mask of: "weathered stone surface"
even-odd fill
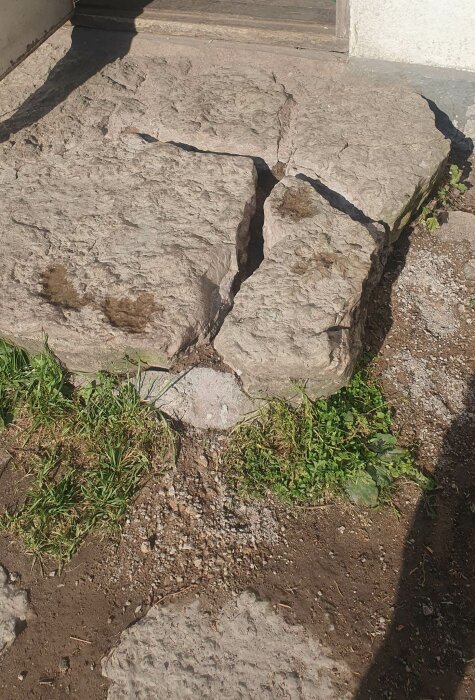
[[[426,101],[412,89],[396,84],[386,84],[355,74],[342,63],[321,58],[253,51],[248,47],[230,49],[212,45],[190,45],[150,42],[143,36],[134,40],[132,47],[111,41],[109,35],[77,32],[71,49],[49,75],[47,82],[7,124],[8,131],[28,124],[28,134],[24,133],[24,148],[60,151],[77,143],[81,139],[118,141],[125,130],[135,130],[162,141],[178,142],[203,150],[260,157],[272,168],[279,161],[290,175],[303,174],[319,180],[371,219],[384,221],[393,231],[394,239],[410,213],[420,204],[448,153],[450,144],[435,127],[434,117]],[[33,58],[15,72],[22,95],[28,78],[35,82]],[[7,92],[0,84],[0,102],[10,108],[16,84],[12,81]],[[44,67],[38,66],[38,74],[44,77]],[[65,46],[55,49],[60,56]]]
[[[8,577],[6,572],[0,565],[0,655],[14,642],[21,627],[25,622],[27,617],[28,605],[27,595],[25,591],[20,590],[8,583]]]
[[[449,211],[447,217],[447,221],[442,225],[438,231],[438,237],[446,242],[465,243],[475,256],[475,214],[462,211]]]
[[[144,361],[165,367],[171,358],[188,344],[205,339],[231,304],[232,285],[240,264],[245,262],[250,222],[255,199],[255,169],[250,159],[193,153],[165,144],[148,144],[136,135],[130,135],[117,146],[106,142],[88,149],[86,142],[61,154],[41,154],[13,167],[7,159],[0,164],[1,201],[0,208],[0,243],[3,254],[0,272],[0,333],[30,347],[41,340],[45,332],[54,351],[73,369],[92,371],[109,366],[125,355],[141,356]]]
[[[288,396],[293,393],[292,381],[306,382],[308,392],[314,397],[329,394],[347,383],[361,348],[361,337],[365,313],[364,299],[379,276],[385,247],[384,231],[379,224],[363,225],[334,209],[307,183],[294,178],[285,178],[275,188],[265,204],[265,233],[266,256],[258,270],[242,286],[234,305],[215,340],[215,347],[226,363],[240,375],[245,389],[250,395],[273,395]]]
[[[233,375],[210,368],[196,367],[180,375],[150,370],[142,373],[139,378],[138,387],[141,395],[145,400],[152,401],[157,408],[176,419],[200,429],[227,430],[256,410],[256,404],[242,391]]]
[[[466,251],[465,260],[463,271],[465,278],[471,282],[475,282],[475,214],[463,211],[450,211],[447,218],[447,222],[443,224],[438,232],[439,239],[449,243],[462,244]],[[474,188],[468,190],[467,195],[468,202],[470,205],[470,200]]]
[[[192,69],[188,75],[160,81],[157,94],[159,121],[159,134],[161,140],[181,141],[200,149],[217,152],[236,153],[263,158],[271,167],[278,161],[278,147],[281,128],[280,115],[286,104],[288,98],[282,86],[277,84],[270,74],[256,71],[254,78],[228,69],[216,70],[212,68],[198,73]]]
[[[181,700],[186,697],[213,700],[219,698],[257,700],[334,700],[349,700],[353,683],[350,668],[332,659],[317,639],[311,637],[301,626],[288,624],[272,608],[269,603],[258,601],[252,594],[244,593],[226,604],[215,617],[200,609],[199,599],[185,606],[173,605],[152,607],[145,617],[122,634],[120,644],[102,662],[103,674],[112,681],[108,694],[108,700],[149,700],[156,697],[158,687],[162,698]]]
[[[311,93],[299,99],[295,112],[290,136],[292,148],[286,174],[303,174],[318,180],[345,200],[371,219],[384,222],[392,231],[392,239],[396,238],[412,212],[418,208],[429,192],[449,153],[451,143],[435,128],[434,116],[425,100],[415,93],[397,86],[388,87],[354,78],[350,80],[327,81],[317,95]]]

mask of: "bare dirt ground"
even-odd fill
[[[106,698],[108,682],[101,674],[101,658],[118,643],[121,631],[142,617],[153,603],[188,600],[198,593],[212,610],[225,603],[234,594],[250,589],[271,603],[287,621],[302,624],[330,650],[333,658],[347,662],[354,674],[355,699],[468,700],[475,697],[475,669],[473,649],[474,513],[475,378],[474,287],[462,274],[468,253],[464,246],[445,242],[418,223],[402,235],[374,297],[368,324],[367,349],[378,354],[374,370],[381,375],[404,442],[417,447],[421,467],[435,478],[438,487],[425,499],[415,485],[400,482],[391,505],[368,511],[341,503],[309,508],[291,508],[275,502],[243,502],[227,488],[220,459],[226,436],[184,431],[175,469],[161,471],[158,465],[130,512],[121,540],[90,540],[62,571],[47,563],[43,570],[24,553],[19,542],[0,536],[0,560],[19,587],[29,590],[32,613],[26,628],[1,660],[0,699]],[[21,495],[21,457],[14,455],[16,461],[0,474],[0,500],[2,509]],[[473,190],[455,203],[458,209],[473,212]]]

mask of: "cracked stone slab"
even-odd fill
[[[287,177],[276,186],[265,204],[265,258],[258,270],[243,284],[231,311],[214,341],[215,348],[226,362],[241,378],[245,391],[252,396],[292,396],[295,392],[294,382],[305,382],[308,393],[312,396],[328,395],[347,383],[360,352],[364,325],[366,299],[381,273],[386,247],[384,228],[377,224],[363,225],[335,209],[309,184],[298,179]]]
[[[292,151],[286,172],[291,175],[303,174],[322,183],[336,194],[340,204],[347,202],[372,220],[384,222],[392,231],[392,240],[396,239],[405,224],[426,198],[443,169],[450,150],[450,142],[435,127],[434,116],[427,103],[420,95],[398,86],[387,87],[380,84],[354,78],[350,80],[326,81],[317,95],[311,93],[299,99],[291,128]]]
[[[228,602],[214,615],[207,614],[197,601],[184,605],[153,606],[143,619],[122,633],[120,643],[102,662],[103,673],[112,683],[108,692],[108,700],[152,700],[158,692],[169,700],[181,700],[185,697],[213,700],[217,698],[259,700],[316,700],[349,700],[352,681],[350,669],[344,664],[334,660],[326,649],[301,626],[287,624],[268,603],[257,600],[254,595],[246,592]]]
[[[360,210],[368,218],[385,223],[396,238],[402,226],[423,200],[434,183],[449,152],[450,142],[438,131],[429,104],[411,88],[354,74],[349,66],[327,59],[253,50],[248,47],[234,48],[231,53],[227,47],[150,42],[142,34],[131,46],[115,48],[107,33],[76,30],[72,47],[65,53],[66,33],[48,40],[59,44],[56,55],[63,57],[49,73],[44,87],[28,99],[27,106],[11,116],[0,132],[26,127],[22,133],[23,151],[60,151],[75,145],[82,139],[119,141],[123,132],[131,129],[162,141],[172,141],[207,151],[244,155],[264,159],[269,168],[286,166],[286,175],[302,174],[321,182],[338,196],[339,202]],[[13,74],[6,88],[0,84],[0,102],[11,108],[17,82],[23,98],[26,81],[38,84],[34,71],[45,77],[44,60],[35,54]],[[46,66],[50,66],[50,53],[44,51]]]
[[[147,370],[140,375],[137,388],[144,399],[153,403],[155,407],[176,419],[199,429],[227,430],[256,410],[257,404],[244,393],[233,375],[210,368],[196,367],[184,373],[178,375],[162,371]]]
[[[8,583],[8,577],[7,573],[1,565],[0,567],[0,657],[15,640],[19,632],[25,624],[27,618],[28,608],[27,593]]]
[[[201,150],[241,154],[262,158],[271,169],[282,162],[288,175],[303,174],[322,183],[338,195],[338,201],[360,210],[364,216],[387,225],[394,241],[411,216],[422,204],[442,172],[450,149],[450,142],[437,130],[432,110],[421,96],[401,86],[388,86],[339,74],[333,77],[322,75],[310,80],[307,65],[301,73],[283,72],[280,63],[272,72],[256,66],[251,73],[242,66],[216,65],[183,57],[180,61],[164,59],[158,70],[156,61],[141,71],[144,77],[133,96],[143,113],[135,119],[138,129],[147,130],[161,140],[185,143]],[[130,117],[130,104],[124,102],[116,107],[108,125],[111,134],[120,130]],[[125,66],[115,64],[115,80],[124,83]]]
[[[73,370],[92,371],[118,365],[126,355],[159,366],[167,366],[171,358],[191,343],[205,341],[232,302],[232,286],[240,265],[245,263],[250,223],[255,201],[255,167],[250,159],[187,152],[169,144],[147,143],[132,133],[116,145],[106,141],[92,146],[82,141],[60,153],[41,152],[17,163],[14,146],[0,164],[2,198],[0,208],[0,241],[3,253],[0,275],[0,333],[34,351],[46,333],[53,351]]]

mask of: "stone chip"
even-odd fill
[[[232,374],[205,367],[195,367],[180,375],[150,370],[146,371],[139,377],[138,388],[143,399],[153,402],[156,407],[176,419],[199,429],[227,430],[256,410],[257,404],[247,397]]]

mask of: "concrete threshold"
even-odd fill
[[[344,53],[348,51],[348,41],[335,37],[335,27],[332,23],[324,24],[314,21],[306,21],[303,17],[298,19],[280,18],[213,12],[199,12],[177,11],[154,8],[146,9],[139,15],[122,10],[90,7],[86,6],[79,6],[73,19],[74,25],[100,29],[130,31],[141,33],[150,33],[165,36],[178,36],[214,40],[224,40],[242,43],[265,44],[323,50]]]

